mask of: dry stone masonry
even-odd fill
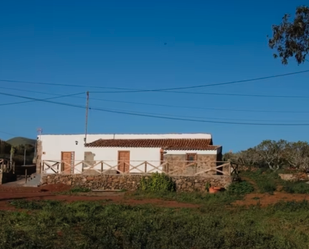
[[[132,191],[137,190],[141,179],[144,175],[125,175],[127,176],[119,175],[86,175],[82,174],[68,175],[53,174],[43,176],[41,181],[42,185],[49,184],[56,184],[60,183],[72,186],[73,187],[83,187],[93,189],[116,190],[125,190]],[[190,192],[197,191],[204,192],[206,184],[209,183],[215,187],[221,187],[226,188],[231,184],[232,180],[232,176],[214,175],[207,176],[173,176],[172,179],[176,184],[176,188],[178,192]]]

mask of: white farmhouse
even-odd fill
[[[87,135],[87,140],[85,144],[85,134],[69,135],[42,135],[38,138],[37,159],[38,166],[36,171],[43,171],[43,173],[56,173],[79,174],[85,172],[95,172],[126,173],[130,173],[171,172],[177,172],[183,174],[192,174],[200,169],[217,166],[216,162],[222,160],[222,146],[213,146],[212,134],[198,133],[196,134],[93,134]]]

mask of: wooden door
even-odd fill
[[[74,152],[61,152],[61,172],[68,174],[74,173],[73,164],[74,166]]]
[[[118,170],[124,173],[127,172],[129,172],[130,168],[130,151],[119,151],[118,154]]]

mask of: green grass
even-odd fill
[[[258,187],[257,191],[261,193],[269,193],[271,194],[278,189],[279,186],[283,188],[280,190],[287,193],[300,194],[308,194],[309,192],[309,184],[303,181],[285,181],[280,178],[277,172],[275,172],[267,170],[259,170],[255,171],[247,171],[241,172],[240,176],[248,178],[254,182],[255,182],[257,187]]]
[[[300,203],[292,202],[281,203],[265,208],[254,206],[247,208],[240,207],[228,208],[222,206],[214,209],[211,202],[206,202],[202,209],[177,209],[153,207],[149,205],[139,206],[117,205],[103,205],[97,202],[84,202],[66,203],[46,201],[42,202],[38,201],[34,202],[21,200],[12,202],[14,206],[35,212],[16,212],[0,211],[1,224],[5,224],[0,227],[0,248],[85,248],[126,248],[130,249],[141,248],[166,248],[171,249],[192,248],[196,249],[203,248],[220,248],[224,249],[243,248],[276,248],[280,249],[291,248],[308,248],[309,243],[308,222],[309,203],[305,201]],[[212,201],[221,203],[221,195],[209,195]]]
[[[231,184],[228,188],[228,194],[233,195],[243,195],[248,194],[254,191],[254,187],[249,182],[245,181],[241,181],[239,182],[235,182]]]
[[[309,193],[309,184],[305,182],[295,182],[287,181],[283,183],[283,188],[282,190],[288,193],[292,193],[307,194]]]
[[[91,192],[91,189],[83,187],[74,187],[69,190],[61,192],[58,194],[67,195],[76,195],[80,193],[84,193]]]
[[[165,200],[170,201],[174,201],[194,204],[205,205],[215,205],[217,206],[228,205],[235,201],[236,200],[241,198],[243,196],[233,195],[229,194],[228,192],[224,192],[215,194],[203,193],[196,192],[188,193],[157,193],[137,191],[132,194],[126,195],[127,198],[142,199],[149,199],[153,198]]]
[[[247,171],[241,172],[240,177],[246,177],[250,179],[255,182],[258,188],[258,192],[262,193],[266,193],[273,194],[273,193],[282,182],[280,178],[277,173],[269,170],[257,170],[255,171]]]

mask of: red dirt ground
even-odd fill
[[[56,200],[68,202],[81,201],[106,201],[106,203],[113,203],[134,205],[147,204],[164,207],[183,208],[195,208],[200,206],[187,203],[182,203],[174,201],[168,201],[157,199],[142,199],[140,200],[134,199],[120,192],[94,192],[76,195],[62,195],[58,192],[63,192],[69,190],[70,186],[59,184],[56,185],[47,185],[39,187],[33,187],[11,186],[0,185],[0,210],[10,210],[14,209],[9,203],[9,201],[21,199],[32,200]],[[265,206],[276,203],[280,201],[296,201],[309,200],[309,195],[305,194],[291,194],[280,192],[276,192],[272,195],[268,194],[259,194],[255,193],[249,194],[242,200],[235,201],[234,205],[243,205],[247,206],[260,204],[261,206]]]
[[[47,185],[39,187],[4,186],[0,186],[0,210],[8,210],[15,209],[9,205],[9,201],[21,199],[28,200],[56,200],[68,202],[81,201],[105,201],[108,203],[113,203],[134,205],[145,204],[149,204],[158,206],[180,208],[195,208],[200,205],[196,205],[187,203],[181,203],[174,201],[168,201],[157,199],[146,199],[138,200],[125,197],[125,193],[117,192],[110,192],[90,193],[86,195],[62,195],[58,192],[68,191],[70,187],[66,185],[56,184],[58,185]]]
[[[244,199],[234,202],[234,205],[246,205],[246,206],[259,204],[262,206],[266,206],[272,204],[274,204],[281,201],[301,201],[305,200],[309,201],[309,195],[307,194],[292,194],[281,192],[274,192],[274,194],[273,195],[269,194],[261,194],[253,193],[246,195]]]

